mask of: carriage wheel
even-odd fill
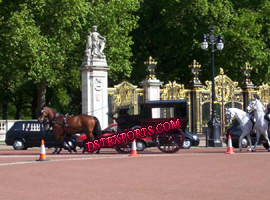
[[[183,144],[184,139],[184,135],[182,131],[183,130],[177,130],[166,132],[161,133],[156,136],[156,144],[159,150],[163,152],[164,153],[174,153],[180,150]]]
[[[123,154],[127,154],[131,153],[131,143],[129,142],[130,143],[126,143],[119,146],[115,146],[115,150],[119,153]]]

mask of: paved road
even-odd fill
[[[147,200],[182,199],[186,200],[193,199],[218,200],[227,199],[242,199],[249,200],[270,198],[269,178],[270,154],[264,148],[259,147],[257,152],[254,153],[240,152],[234,148],[235,155],[225,155],[226,147],[218,148],[193,147],[187,150],[182,149],[178,152],[174,154],[163,154],[155,148],[143,152],[139,152],[139,157],[131,157],[127,155],[118,154],[112,149],[103,149],[100,154],[71,154],[64,152],[60,155],[51,155],[52,149],[46,149],[47,157],[51,161],[45,162],[36,162],[35,160],[39,158],[39,148],[30,149],[25,151],[15,151],[11,149],[3,149],[1,144],[0,149],[0,161],[1,181],[0,183],[1,199],[37,199],[41,200],[46,199],[92,199],[105,200],[124,199],[133,200],[138,199]]]

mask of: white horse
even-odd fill
[[[252,123],[250,119],[251,115],[248,113],[244,112],[244,111],[237,108],[225,108],[225,113],[226,119],[230,120],[230,124],[235,117],[238,122],[239,122],[241,129],[243,133],[241,135],[239,139],[239,149],[241,152],[242,148],[242,139],[245,137],[247,137],[249,145],[248,151],[251,151],[251,146],[252,146],[250,134],[252,130]]]
[[[268,129],[268,121],[264,119],[265,113],[265,109],[263,105],[259,99],[253,98],[249,105],[248,104],[247,110],[250,114],[250,112],[254,112],[254,114],[256,121],[253,129],[257,131],[256,137],[256,141],[254,146],[253,151],[256,151],[257,144],[259,139],[261,133],[262,135],[263,134],[268,144],[268,151],[270,151],[270,145],[267,131]]]

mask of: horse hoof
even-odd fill
[[[60,154],[60,152],[57,152],[57,154]]]
[[[251,149],[247,149],[247,152],[251,152]]]
[[[55,151],[51,153],[53,154],[57,153],[55,152]]]
[[[242,148],[239,148],[240,153],[242,150]]]
[[[252,152],[256,152],[256,149],[252,149]]]

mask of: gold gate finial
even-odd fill
[[[223,68],[220,68],[220,75],[224,75],[224,71]]]
[[[198,75],[199,77],[199,74],[201,66],[196,60],[195,61],[194,59],[192,64],[188,66],[191,70],[192,75],[192,79],[189,84],[194,87],[198,87],[202,86],[201,82],[200,81]]]
[[[155,74],[155,70],[157,63],[152,57],[151,55],[148,60],[149,61],[144,62],[145,65],[147,65],[147,68],[149,72],[149,79],[155,80],[156,79]]]
[[[245,77],[243,78],[245,79],[242,84],[244,87],[245,88],[253,88],[254,85],[253,84],[250,78],[251,76],[251,72],[253,68],[248,62],[246,62],[244,67],[241,68],[241,70],[242,70]]]

